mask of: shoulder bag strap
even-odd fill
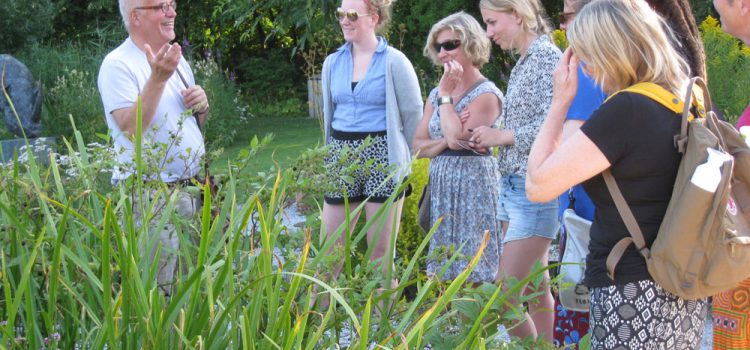
[[[608,189],[611,195],[619,213],[629,232],[632,237],[626,237],[619,241],[612,249],[606,260],[607,274],[614,281],[614,275],[615,267],[630,244],[633,243],[644,258],[648,259],[650,252],[645,242],[643,234],[636,220],[622,194],[609,168],[602,173]]]
[[[696,77],[691,79],[687,87],[684,100],[680,101],[676,96],[660,86],[652,83],[640,83],[623,90],[644,95],[660,103],[666,107],[682,115],[680,135],[675,135],[675,145],[680,153],[684,153],[687,142],[687,125],[693,118],[690,112],[690,106],[694,105],[700,118],[706,116],[706,106],[711,106],[711,100],[705,82],[700,78]],[[651,252],[646,245],[644,236],[636,220],[622,194],[610,170],[606,169],[602,174],[619,213],[631,236],[622,239],[615,245],[606,260],[606,264],[608,276],[614,280],[615,267],[630,244],[634,244],[642,256],[648,260]]]
[[[208,182],[212,181],[211,176],[209,172],[209,164],[208,153],[206,150],[204,153],[203,165],[204,177],[203,181]],[[176,68],[176,72],[186,89],[190,87],[185,77],[180,70],[178,65]],[[193,116],[199,131],[204,137],[202,128],[198,114],[200,114],[196,111],[193,111]],[[212,196],[215,192],[215,189],[211,188],[211,192]],[[215,185],[211,182],[210,187],[212,187]],[[205,138],[204,141],[205,144]]]
[[[191,87],[190,86],[185,77],[180,70],[178,65],[176,68],[176,72],[186,89]],[[202,134],[202,127],[198,116],[198,112],[197,111],[193,111],[193,116],[195,119],[199,130]]]

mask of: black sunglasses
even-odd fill
[[[433,44],[433,47],[438,54],[441,50],[441,48],[446,50],[447,51],[452,51],[459,47],[461,43],[461,41],[457,39],[455,40],[451,40],[440,43],[437,43]]]
[[[349,21],[353,22],[357,21],[359,17],[362,17],[369,16],[369,14],[359,14],[356,10],[352,9],[346,10],[346,11],[339,7],[336,11],[336,15],[339,21],[342,21],[346,17]]]

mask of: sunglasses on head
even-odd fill
[[[346,11],[339,7],[336,11],[336,15],[339,21],[341,21],[345,18],[352,22],[356,21],[361,17],[369,16],[369,14],[359,14],[356,10],[352,9],[346,10]]]
[[[461,42],[461,41],[457,39],[455,40],[450,40],[440,43],[435,43],[433,47],[434,47],[435,51],[439,53],[441,50],[441,48],[447,50],[445,51],[450,51],[454,50],[460,46]]]

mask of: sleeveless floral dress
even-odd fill
[[[429,178],[431,189],[431,224],[434,224],[441,215],[444,219],[432,237],[430,243],[427,270],[428,275],[435,276],[439,274],[448,260],[461,248],[459,257],[450,265],[442,276],[442,280],[453,280],[464,270],[479,248],[485,231],[490,230],[490,240],[480,260],[468,280],[472,282],[493,282],[499,266],[501,251],[500,239],[501,229],[498,213],[499,209],[500,177],[497,159],[493,156],[480,156],[467,152],[446,152],[431,159],[429,167]],[[504,95],[491,81],[485,81],[474,88],[453,105],[458,114],[467,107],[475,98],[485,93],[495,94],[501,101]],[[435,107],[429,123],[428,129],[431,139],[439,139],[444,137],[440,125],[440,117],[436,99],[438,92],[436,87],[430,94],[428,100]],[[497,118],[492,127],[498,127],[501,119]]]

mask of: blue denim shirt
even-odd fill
[[[386,130],[386,109],[385,58],[387,43],[384,38],[378,37],[379,43],[364,77],[357,84],[352,91],[353,62],[351,49],[353,44],[347,43],[340,47],[331,66],[331,92],[334,108],[332,123],[333,129],[349,132],[370,132]]]

